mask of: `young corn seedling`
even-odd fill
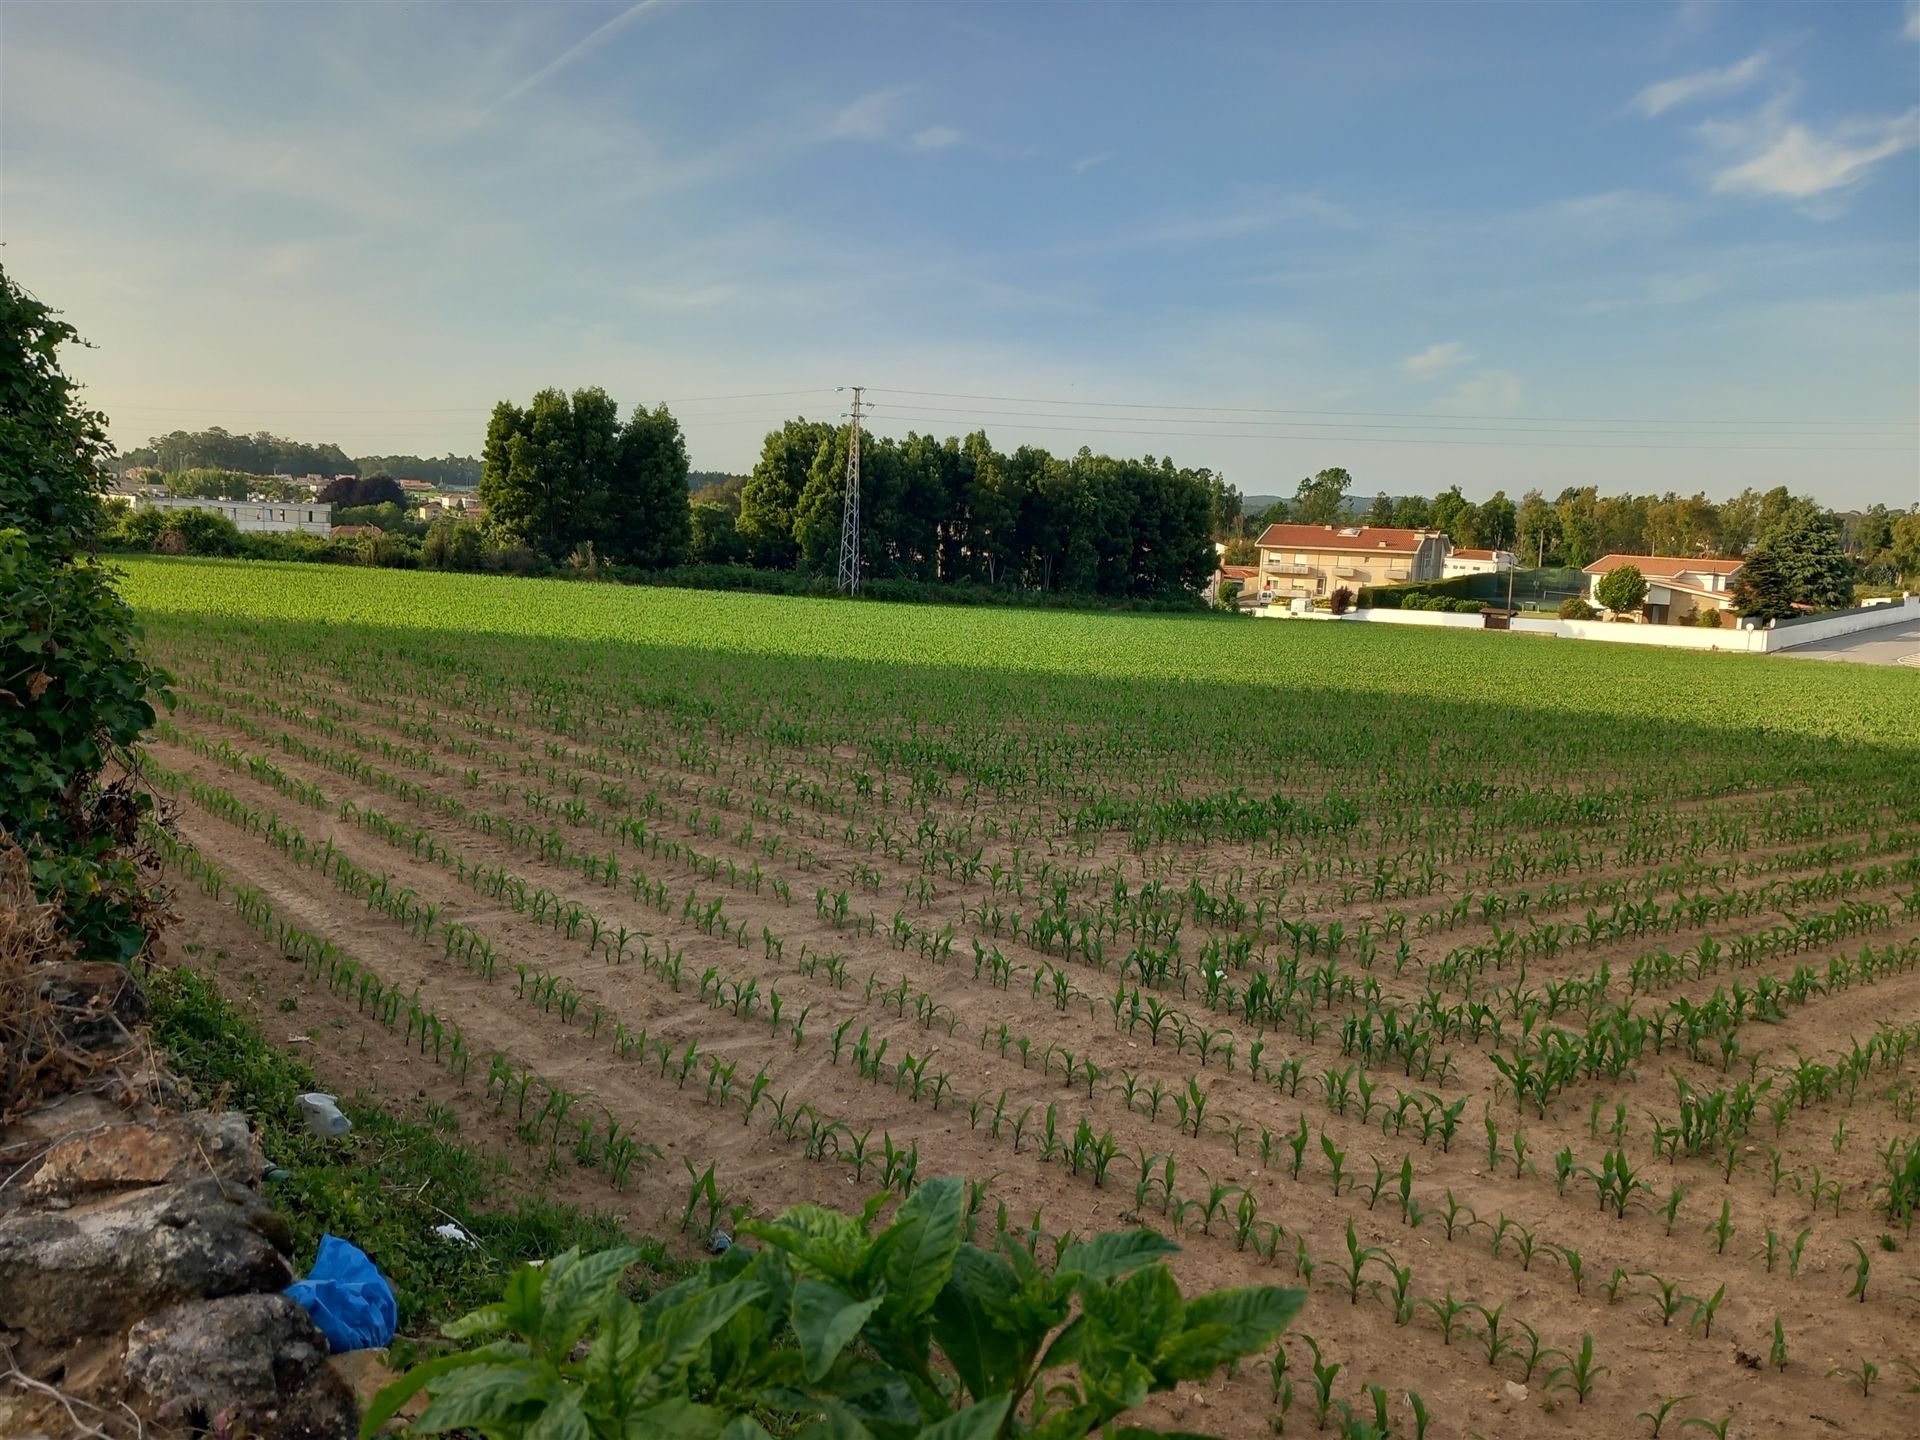
[[[1652,1272],[1637,1272],[1651,1281],[1654,1287],[1650,1294],[1655,1294],[1656,1306],[1661,1314],[1663,1328],[1669,1326],[1673,1317],[1685,1305],[1698,1302],[1692,1297],[1680,1292],[1678,1282],[1668,1282]]]
[[[1857,1297],[1861,1304],[1865,1304],[1871,1263],[1866,1250],[1857,1240],[1849,1238],[1847,1243],[1855,1250],[1856,1258],[1853,1269],[1854,1278],[1847,1294],[1849,1299]]]
[[[1689,1322],[1689,1331],[1698,1329],[1703,1339],[1709,1339],[1714,1316],[1725,1295],[1725,1287],[1722,1283],[1708,1300],[1694,1300],[1694,1310]]]
[[[1869,1396],[1873,1383],[1877,1380],[1879,1373],[1878,1365],[1871,1360],[1862,1358],[1855,1367],[1836,1366],[1827,1371],[1828,1377],[1841,1376],[1859,1385],[1863,1398]]]
[[[1363,1283],[1363,1272],[1370,1261],[1379,1260],[1391,1268],[1392,1262],[1386,1251],[1378,1247],[1364,1247],[1359,1244],[1354,1224],[1350,1218],[1346,1226],[1345,1241],[1349,1259],[1348,1265],[1339,1272],[1349,1296],[1350,1304],[1357,1306],[1358,1296]]]
[[[1688,1417],[1681,1422],[1682,1431],[1695,1426],[1716,1436],[1716,1440],[1725,1440],[1734,1416],[1730,1413],[1716,1422],[1702,1417]]]
[[[1483,1304],[1475,1303],[1469,1307],[1481,1315],[1484,1325],[1481,1337],[1487,1352],[1487,1363],[1490,1367],[1496,1365],[1501,1357],[1512,1349],[1512,1340],[1502,1336],[1501,1331],[1506,1302],[1490,1309]]]
[[[1332,1389],[1338,1374],[1344,1367],[1340,1364],[1325,1361],[1322,1351],[1314,1337],[1302,1334],[1313,1354],[1312,1368],[1316,1425],[1323,1430],[1328,1415],[1332,1408]]]
[[[1777,1315],[1774,1321],[1768,1363],[1783,1373],[1788,1361],[1788,1351],[1782,1322]]]
[[[1471,1303],[1456,1301],[1449,1289],[1441,1300],[1436,1300],[1430,1297],[1423,1297],[1419,1303],[1433,1312],[1440,1327],[1444,1345],[1450,1346],[1454,1334],[1462,1317],[1473,1307]]]
[[[1723,1205],[1718,1219],[1706,1227],[1704,1232],[1715,1241],[1715,1255],[1723,1254],[1727,1243],[1735,1232],[1730,1216],[1730,1199],[1723,1197]]]
[[[1648,1421],[1651,1427],[1651,1437],[1655,1440],[1661,1435],[1665,1423],[1672,1411],[1691,1397],[1690,1393],[1670,1397],[1660,1402],[1654,1410],[1638,1412],[1635,1418]]]
[[[1594,1364],[1594,1349],[1591,1333],[1586,1333],[1578,1354],[1568,1356],[1561,1352],[1564,1363],[1549,1370],[1543,1384],[1547,1390],[1570,1389],[1574,1392],[1577,1403],[1583,1405],[1592,1392],[1594,1384],[1599,1376],[1610,1372],[1610,1367]]]

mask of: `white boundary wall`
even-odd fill
[[[1706,628],[1513,616],[1511,632],[1561,638],[1733,653],[1775,653],[1839,636],[1875,628],[1920,621],[1920,596],[1909,596],[1904,601],[1783,627],[1766,629]],[[1368,608],[1337,617],[1344,622],[1379,623],[1465,629],[1485,629],[1484,620],[1477,614]],[[1269,610],[1254,613],[1288,619],[1283,611]]]
[[[1767,632],[1770,642],[1768,651],[1780,651],[1864,630],[1898,624],[1920,621],[1920,596],[1909,595],[1904,601],[1850,612],[1825,619],[1809,621],[1776,628]]]

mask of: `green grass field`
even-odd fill
[[[1279,723],[1288,693],[1349,694],[1349,716],[1360,723],[1368,694],[1459,704],[1490,728],[1525,729],[1537,711],[1589,717],[1597,725],[1630,727],[1668,721],[1739,733],[1798,735],[1920,746],[1920,676],[1889,668],[1824,665],[1771,657],[1646,650],[1511,635],[1381,627],[1274,624],[1209,616],[1163,617],[885,605],[377,569],[156,558],[127,561],[125,593],[144,616],[222,616],[245,622],[321,623],[446,636],[514,637],[543,650],[570,641],[684,648],[721,656],[880,663],[913,670],[984,671],[1165,686],[1169,695],[1197,685],[1255,729]]]

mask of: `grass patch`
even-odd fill
[[[322,1087],[307,1064],[279,1050],[204,976],[190,969],[155,971],[147,979],[155,1042],[202,1103],[220,1103],[250,1115],[270,1165],[288,1173],[264,1187],[295,1233],[295,1265],[303,1274],[325,1232],[351,1241],[367,1252],[396,1289],[401,1332],[417,1334],[497,1298],[504,1276],[520,1262],[552,1256],[574,1245],[590,1251],[632,1241],[618,1221],[537,1197],[496,1206],[507,1164],[357,1097],[341,1102],[356,1129],[341,1139],[313,1136],[297,1118],[295,1095]],[[436,1236],[431,1228],[452,1219],[479,1242],[472,1247]],[[672,1271],[676,1265],[657,1241],[642,1239],[654,1271]]]

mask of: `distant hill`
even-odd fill
[[[725,472],[690,470],[687,479],[689,493],[698,491],[710,485],[725,486],[732,482],[743,483],[749,477]]]

